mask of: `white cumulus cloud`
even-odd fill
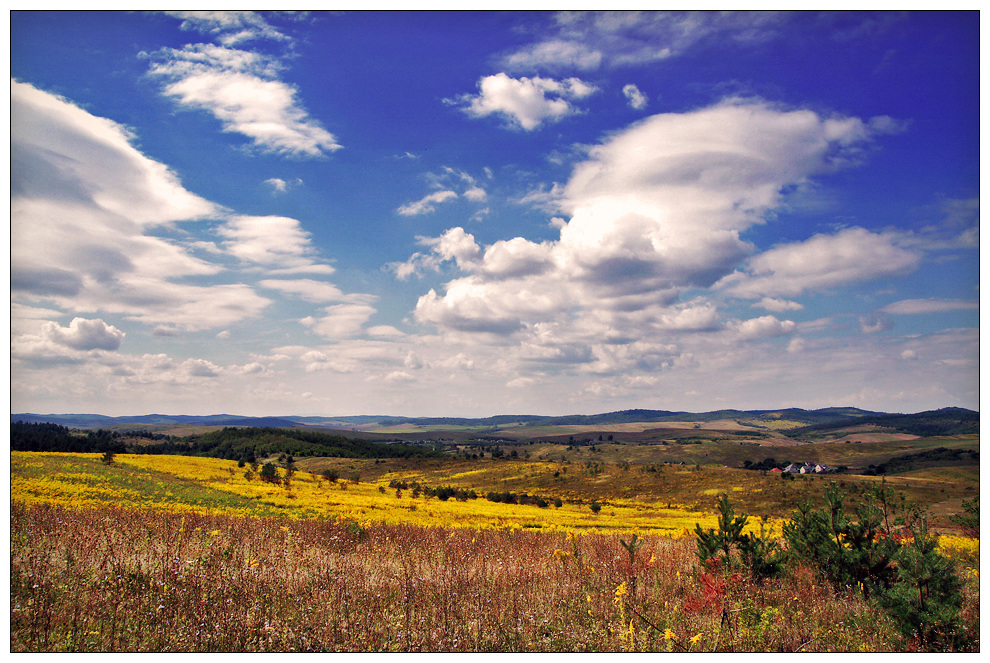
[[[512,125],[531,132],[546,122],[555,122],[580,111],[570,102],[586,98],[597,91],[596,87],[577,78],[558,80],[550,78],[534,77],[512,78],[503,72],[483,78],[478,82],[479,93],[475,95],[466,94],[447,102],[461,107],[464,112],[474,117],[484,117],[494,114],[504,117]]]
[[[78,350],[103,350],[110,351],[117,350],[120,346],[125,334],[114,326],[108,325],[101,319],[95,319],[89,320],[77,317],[72,320],[69,327],[65,328],[54,322],[47,322],[42,327],[42,337],[54,343]]]

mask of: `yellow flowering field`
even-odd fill
[[[387,487],[392,478],[402,479],[402,473],[385,474],[375,482],[328,481],[307,472],[296,472],[288,487],[245,477],[245,468],[238,468],[235,461],[198,457],[118,454],[112,466],[103,466],[99,454],[11,453],[11,500],[27,503],[46,503],[77,507],[120,506],[169,511],[187,511],[215,515],[252,516],[283,516],[297,519],[320,518],[348,519],[360,522],[483,529],[536,529],[546,531],[635,532],[682,536],[692,533],[696,522],[707,528],[716,525],[714,515],[625,499],[603,500],[601,513],[593,513],[588,504],[566,503],[559,508],[489,502],[485,497],[463,501],[452,499],[445,501],[423,495],[414,498],[411,491],[398,491]],[[760,527],[755,517],[750,525]]]

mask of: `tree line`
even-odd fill
[[[340,435],[309,430],[291,429],[226,427],[220,430],[182,438],[168,438],[150,443],[127,442],[128,438],[140,437],[146,440],[148,436],[102,430],[82,432],[52,423],[27,423],[20,421],[11,423],[11,451],[97,453],[123,453],[202,456],[234,460],[252,460],[278,454],[286,454],[299,457],[311,456],[349,458],[399,458],[432,457],[439,455],[435,450],[402,444],[387,444],[349,438]]]

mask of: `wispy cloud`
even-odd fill
[[[979,302],[977,301],[939,299],[935,298],[927,298],[925,299],[913,299],[901,300],[884,306],[880,310],[885,313],[897,315],[911,315],[935,313],[962,310],[979,310]]]
[[[12,149],[11,154],[11,278],[13,297],[44,297],[72,312],[89,313],[96,310],[118,314],[149,324],[167,324],[190,329],[224,325],[257,314],[271,302],[243,284],[229,284],[211,287],[178,280],[219,274],[223,267],[194,256],[190,247],[156,235],[158,229],[186,222],[213,218],[222,212],[219,207],[185,190],[173,172],[134,149],[130,132],[113,122],[92,115],[62,99],[15,81],[11,86]]]
[[[290,39],[257,13],[248,11],[171,11],[166,13],[182,20],[181,29],[192,30],[213,36],[224,45],[231,46],[241,42],[265,39],[280,41],[286,41]]]
[[[216,232],[224,238],[223,246],[228,252],[246,263],[253,264],[279,274],[299,273],[303,272],[329,274],[334,272],[334,267],[318,261],[317,253],[312,244],[310,233],[304,230],[298,220],[286,217],[237,215],[231,217]]]
[[[562,12],[556,15],[553,25],[543,31],[539,40],[505,54],[500,61],[506,70],[516,72],[574,70],[591,71],[606,67],[611,68],[662,61],[682,54],[696,45],[715,38],[740,43],[763,42],[774,36],[786,16],[773,12]]]
[[[438,204],[455,199],[459,196],[455,191],[447,190],[442,190],[430,194],[419,200],[401,206],[396,210],[398,214],[405,216],[412,216],[430,213],[435,211]]]
[[[188,44],[181,48],[167,48],[145,55],[153,61],[148,74],[164,81],[163,93],[183,106],[211,112],[221,123],[224,131],[246,135],[260,150],[298,157],[320,157],[341,148],[337,139],[303,109],[295,87],[278,79],[284,65],[279,59],[261,52],[232,48],[235,44],[263,39],[285,41],[290,39],[274,28],[258,15],[250,12],[181,12],[174,14],[183,19],[183,27],[211,35],[222,44]]]

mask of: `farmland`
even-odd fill
[[[862,651],[971,650],[979,649],[979,546],[955,517],[979,494],[978,434],[916,436],[879,429],[841,430],[808,443],[783,436],[796,427],[786,423],[749,435],[752,429],[723,419],[658,427],[649,422],[624,422],[603,426],[514,426],[487,433],[462,428],[410,431],[408,439],[437,454],[386,457],[265,456],[249,462],[201,456],[116,453],[108,464],[99,453],[11,452],[11,647],[13,651]],[[830,486],[841,491],[850,514],[880,490],[889,490],[904,515],[912,504],[925,506],[942,554],[954,562],[962,587],[956,634],[951,641],[918,640],[854,587],[834,587],[807,563],[792,563],[785,574],[767,578],[700,565],[694,529],[717,529],[716,501],[723,493],[748,519],[744,532],[778,539],[800,504],[824,500]],[[767,458],[861,468],[837,474],[788,476],[741,467]],[[275,465],[276,481],[261,480],[262,464]],[[862,473],[870,465],[891,466],[887,476]]]

